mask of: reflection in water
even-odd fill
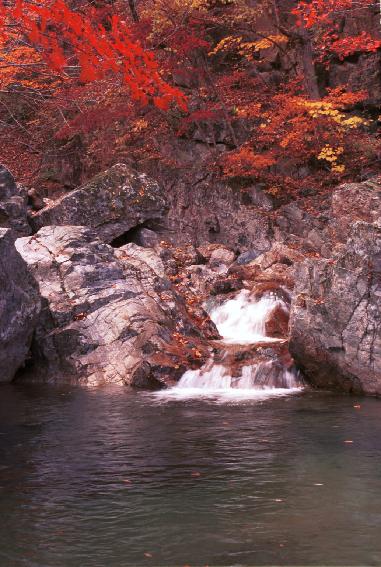
[[[2,520],[0,527],[0,567],[123,567],[133,565],[251,565],[255,564],[302,565],[352,565],[381,563],[381,445],[380,400],[362,400],[360,410],[353,398],[313,393],[267,399],[212,399],[170,399],[147,393],[135,394],[119,388],[87,390],[30,386],[3,386],[0,398],[0,501]]]

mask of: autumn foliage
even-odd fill
[[[37,4],[17,0],[13,8],[7,8],[5,4],[0,5],[1,39],[4,46],[16,34],[27,37],[29,47],[38,57],[41,63],[36,60],[35,65],[46,63],[49,68],[64,77],[74,72],[82,83],[90,82],[106,78],[110,73],[120,76],[121,80],[126,84],[133,99],[143,104],[152,101],[158,108],[167,110],[172,103],[178,104],[183,110],[187,109],[185,98],[181,91],[171,86],[163,80],[157,63],[152,53],[142,47],[125,21],[115,14],[109,15],[92,8],[84,15],[71,9],[64,0],[44,1]]]
[[[71,187],[120,159],[154,171],[157,163],[169,176],[187,170],[176,150],[179,140],[189,144],[201,141],[207,149],[202,166],[218,179],[243,184],[258,182],[273,195],[296,195],[308,186],[331,187],[344,179],[361,179],[377,170],[380,153],[377,110],[369,102],[373,96],[362,86],[343,81],[332,86],[327,78],[333,67],[343,64],[351,57],[377,57],[381,48],[381,38],[370,29],[358,29],[351,24],[352,18],[370,18],[377,7],[375,0],[315,0],[295,1],[288,9],[278,0],[260,0],[254,4],[248,0],[141,0],[137,3],[118,0],[110,2],[80,0],[0,1],[0,102],[1,134],[6,148],[4,160],[15,169],[20,168],[28,182],[36,180],[47,188]]]

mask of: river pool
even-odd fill
[[[360,398],[307,391],[276,396],[214,395],[203,396],[136,393],[117,387],[90,389],[19,384],[0,387],[0,567],[94,567],[230,565],[381,565],[381,400]]]

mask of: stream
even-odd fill
[[[302,391],[304,384],[289,356],[289,364],[285,364],[285,341],[267,336],[266,324],[279,307],[288,313],[288,306],[274,293],[265,294],[259,299],[252,298],[249,290],[242,290],[234,297],[211,309],[209,313],[222,338],[218,345],[219,361],[212,357],[200,370],[187,370],[176,387],[158,394],[164,398],[173,397],[183,398],[197,396],[207,397],[240,398],[265,398],[296,393]]]
[[[122,567],[146,565],[381,565],[381,401],[313,391],[305,388],[297,372],[271,350],[280,342],[266,336],[264,320],[280,298],[268,297],[256,303],[241,293],[232,301],[213,308],[211,315],[224,338],[216,343],[215,354],[201,370],[188,370],[175,388],[158,392],[137,392],[117,386],[97,388],[18,383],[2,386],[0,398],[0,567]]]

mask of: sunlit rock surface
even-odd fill
[[[172,289],[170,281],[165,277],[162,263],[153,251],[130,244],[115,250],[98,239],[94,231],[82,226],[43,227],[34,237],[18,239],[17,247],[38,282],[44,303],[43,310],[36,332],[35,372],[51,380],[64,379],[90,385],[112,382],[154,389],[163,387],[191,364],[194,357],[203,359],[203,345],[199,332],[188,317],[181,299]],[[184,333],[188,341],[180,340]]]

